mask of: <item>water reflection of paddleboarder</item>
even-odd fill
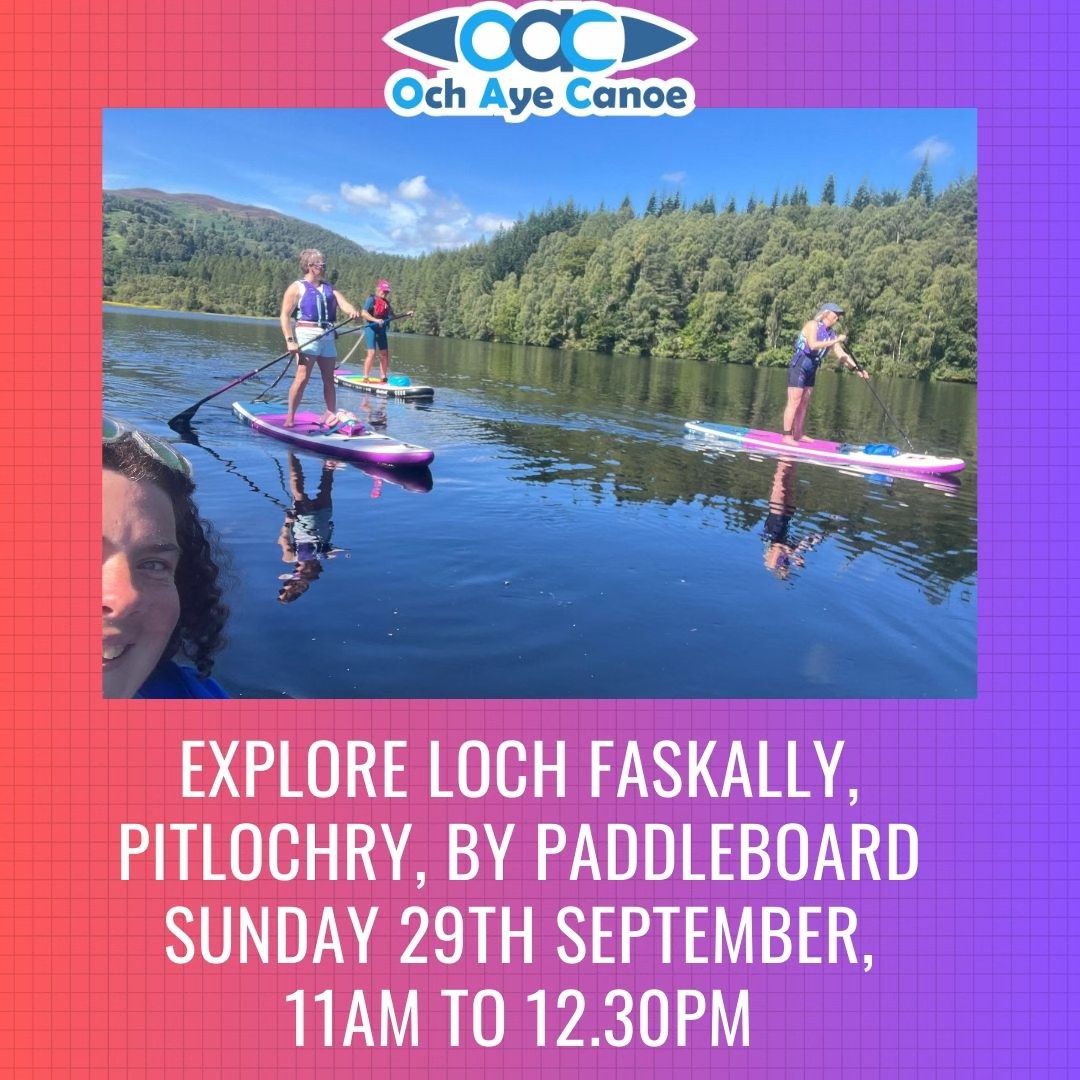
[[[284,605],[297,600],[322,573],[324,560],[331,558],[345,550],[333,547],[332,490],[335,469],[344,467],[344,463],[329,459],[323,459],[317,494],[313,498],[306,493],[302,464],[296,453],[289,451],[289,480],[293,504],[286,512],[278,542],[282,550],[282,561],[293,564],[293,572],[281,576],[282,584],[277,598]]]
[[[783,581],[789,577],[792,567],[802,568],[805,564],[803,555],[823,540],[823,534],[813,534],[794,541],[790,535],[790,525],[796,510],[794,492],[797,475],[797,465],[789,460],[781,460],[777,463],[769,499],[769,512],[763,527],[763,538],[766,543],[764,566]]]
[[[374,399],[364,396],[358,406],[362,414],[361,419],[369,428],[384,432],[386,431],[388,419],[387,414],[387,404],[385,399]]]

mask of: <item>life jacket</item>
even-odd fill
[[[794,355],[791,363],[795,364],[805,360],[810,360],[815,368],[819,366],[824,359],[836,338],[835,334],[824,327],[819,319],[817,323],[818,331],[817,335],[819,340],[826,340],[830,342],[825,346],[815,350],[811,349],[804,335],[800,332],[796,341]]]
[[[375,296],[372,309],[372,314],[377,318],[385,318],[391,311],[391,307],[388,301],[384,297]]]
[[[295,283],[301,287],[301,293],[294,317],[299,321],[318,323],[320,326],[329,327],[337,320],[337,304],[332,286],[326,282],[321,283],[318,287],[304,278]]]

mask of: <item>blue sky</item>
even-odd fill
[[[409,254],[469,243],[549,203],[572,199],[581,207],[617,206],[627,194],[640,214],[653,190],[662,196],[679,190],[688,203],[713,193],[721,206],[733,195],[741,210],[751,194],[764,200],[802,183],[815,203],[830,172],[835,175],[838,199],[866,178],[877,190],[906,187],[927,152],[937,188],[976,171],[976,113],[972,110],[700,110],[681,118],[583,118],[560,115],[511,124],[495,118],[398,117],[388,110],[124,110],[104,112],[103,184],[106,189],[149,187],[171,192],[193,192],[272,209],[323,226],[376,251]]]

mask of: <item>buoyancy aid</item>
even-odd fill
[[[337,317],[337,303],[333,288],[328,282],[322,282],[318,287],[304,278],[295,283],[301,288],[298,304],[293,316],[297,321],[316,323],[325,328],[333,325]]]
[[[835,341],[837,336],[833,331],[829,330],[818,319],[817,324],[817,337],[819,341],[827,341],[828,344],[818,349],[811,349],[805,336],[800,332],[795,344],[794,354],[791,363],[793,365],[810,363],[815,370],[825,358]]]

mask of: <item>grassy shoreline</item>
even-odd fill
[[[150,303],[134,303],[102,299],[103,307],[110,307],[171,313],[179,315],[192,315],[264,322],[276,324],[278,319],[272,316],[261,316],[244,314],[202,311],[192,311],[167,307]]]

